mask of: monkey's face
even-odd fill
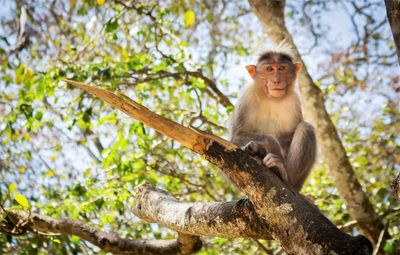
[[[288,88],[293,85],[294,79],[295,78],[294,67],[287,63],[265,63],[258,66],[256,74],[256,83],[261,86],[268,96],[276,98],[280,98],[286,95]]]
[[[296,77],[296,74],[301,67],[300,63],[277,62],[265,61],[260,61],[257,66],[252,65],[246,66],[247,69],[254,80],[256,86],[263,90],[267,97],[277,98],[281,98],[285,96],[290,89],[293,89],[294,82]]]

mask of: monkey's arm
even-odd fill
[[[298,191],[300,190],[304,183],[315,161],[317,152],[315,131],[313,126],[306,122],[301,122],[297,127],[293,136],[288,153],[286,160],[286,166],[287,172],[289,179],[289,186]]]

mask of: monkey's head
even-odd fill
[[[295,63],[290,55],[284,53],[269,51],[262,54],[259,58],[256,65],[251,65],[245,66],[251,76],[254,80],[254,85],[260,88],[265,92],[268,97],[277,98],[281,98],[285,96],[289,90],[293,89],[294,84],[298,71],[301,69],[302,65],[301,63]]]

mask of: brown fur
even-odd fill
[[[261,163],[261,162],[278,172],[281,178],[292,188],[298,191],[300,190],[312,167],[316,157],[316,141],[314,128],[308,123],[303,120],[299,98],[294,89],[295,78],[298,69],[291,57],[285,54],[280,54],[276,52],[268,52],[261,55],[257,64],[270,63],[286,63],[289,61],[294,68],[290,70],[289,76],[293,75],[293,78],[284,80],[280,86],[285,86],[285,92],[283,96],[277,97],[268,96],[268,91],[265,84],[270,81],[260,81],[255,75],[254,80],[254,84],[247,88],[240,97],[231,121],[230,136],[232,142],[246,150]]]

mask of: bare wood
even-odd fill
[[[135,206],[133,210],[136,216],[148,222],[156,222],[163,226],[178,232],[191,235],[208,236],[216,236],[228,238],[242,237],[264,239],[271,239],[265,225],[257,215],[253,205],[247,198],[232,202],[186,203],[179,201],[166,191],[154,187],[147,182],[135,188]]]
[[[291,54],[295,57],[296,61],[300,61],[304,67],[299,73],[298,81],[300,93],[302,97],[303,110],[307,118],[309,118],[316,128],[316,132],[319,148],[325,161],[328,166],[330,176],[344,201],[347,209],[352,218],[359,222],[359,227],[368,238],[375,243],[378,239],[383,226],[382,222],[378,217],[367,195],[363,190],[352,167],[345,150],[341,142],[336,129],[325,107],[322,93],[319,87],[315,85],[296,47],[290,34],[285,26],[284,13],[285,1],[263,0],[248,0],[254,13],[259,19],[268,37],[272,43],[277,45],[284,41],[291,47]]]
[[[198,237],[185,234],[179,235],[177,240],[137,240],[120,238],[114,234],[105,232],[82,221],[67,219],[58,219],[46,216],[42,216],[34,213],[29,213],[22,211],[10,210],[6,210],[7,217],[13,222],[18,224],[20,230],[31,231],[37,233],[55,235],[59,234],[66,235],[75,235],[97,246],[105,251],[114,253],[115,254],[150,255],[183,254],[191,254],[201,248],[201,242]],[[4,225],[0,224],[0,230],[5,230]]]
[[[201,131],[189,129],[162,117],[124,96],[116,96],[111,92],[81,83],[66,80],[66,82],[81,88],[103,99],[124,112],[150,126],[162,133],[180,142],[189,148],[198,153],[217,166],[247,195],[254,205],[257,213],[268,225],[269,232],[274,239],[279,241],[286,252],[290,254],[326,254],[334,252],[338,254],[370,254],[372,248],[370,242],[363,236],[352,237],[342,232],[326,218],[322,215],[319,210],[300,195],[290,189],[273,173],[260,165],[245,152],[225,140]]]

